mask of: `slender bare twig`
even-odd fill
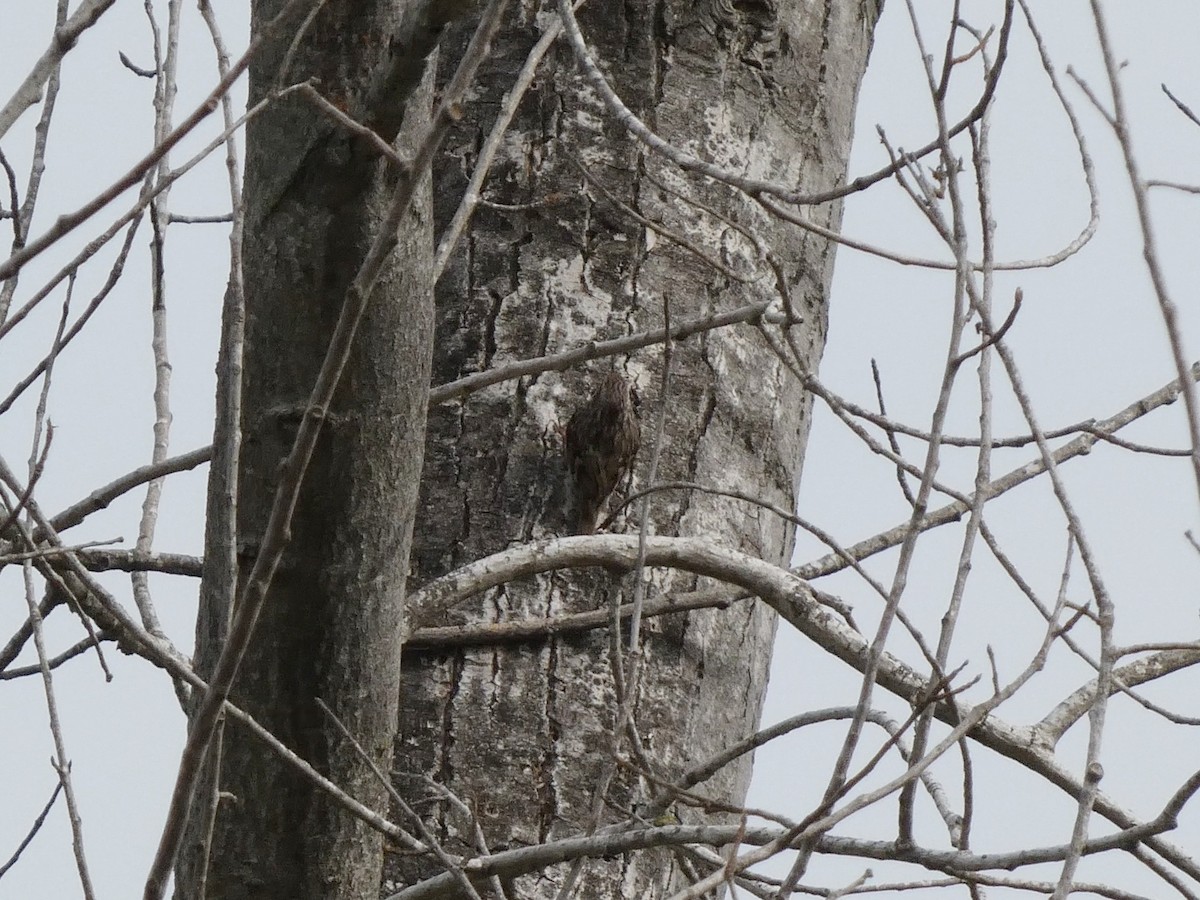
[[[466,803],[447,787],[426,776],[423,781],[428,787],[441,796],[471,822],[475,846],[481,855],[485,857],[491,854],[475,808]],[[513,900],[497,875],[489,878],[489,886],[497,900]]]
[[[111,240],[115,234],[127,225],[140,222],[146,206],[161,192],[186,175],[217,148],[226,145],[228,140],[239,129],[257,116],[271,104],[299,88],[295,86],[269,95],[249,109],[214,139],[184,163],[159,180],[150,189],[141,191],[136,201],[99,236],[91,241],[69,262],[65,265],[15,313],[8,319],[0,323],[0,338],[4,337],[11,329],[23,319],[68,275],[93,256]]]
[[[1063,900],[1072,892],[1074,876],[1082,857],[1088,834],[1090,817],[1103,772],[1099,759],[1108,694],[1100,697],[1097,693],[1089,707],[1089,738],[1084,769],[1083,790],[1077,800],[1077,813],[1071,837],[1070,851],[1065,859],[1052,900]],[[1107,615],[1101,614],[1101,647],[1100,674],[1097,680],[1100,689],[1108,688],[1112,678],[1112,614],[1110,608]],[[1068,558],[1062,575],[1059,596],[1059,606],[1065,602],[1069,574],[1070,550],[1074,543],[1073,536],[1068,545]]]
[[[682,234],[661,224],[643,215],[621,200],[607,188],[576,158],[564,149],[563,153],[570,161],[588,184],[627,218],[664,237],[685,250],[706,265],[737,283],[750,284],[763,278],[763,272],[747,274],[736,271],[715,258],[711,253]],[[692,205],[698,205],[694,201],[690,201]]]
[[[160,464],[167,458],[172,417],[170,402],[171,367],[168,348],[165,249],[166,233],[169,222],[169,191],[164,188],[150,204],[150,223],[153,237],[150,245],[151,351],[155,376],[153,391],[154,419],[152,429],[151,465]],[[153,102],[154,114],[154,146],[164,142],[169,134],[177,91],[176,78],[178,64],[181,0],[170,0],[167,6],[167,32],[165,46],[152,7],[146,10],[153,37],[156,78]],[[162,476],[149,480],[142,506],[135,546],[135,554],[149,554],[153,545],[164,481]],[[147,631],[158,637],[165,636],[151,597],[147,572],[132,572],[131,577],[133,599]],[[164,153],[147,177],[146,190],[169,174],[169,154]]]
[[[105,509],[116,499],[133,489],[153,479],[176,473],[190,470],[208,461],[211,456],[211,447],[205,446],[189,452],[138,468],[100,488],[53,516],[50,520],[55,530],[61,532],[78,524],[93,513]],[[34,531],[34,539],[40,541],[43,537],[39,531]]]
[[[89,636],[47,660],[47,665],[50,670],[56,669],[65,663],[95,647],[97,640],[103,640],[105,635],[101,634],[94,637]],[[41,674],[42,669],[40,663],[27,666],[0,669],[0,680],[9,680]]]
[[[113,538],[105,540],[97,540],[74,545],[57,547],[52,546],[38,547],[28,551],[7,553],[0,555],[0,564],[6,565],[31,560],[43,560],[74,553],[97,547],[109,546],[118,542],[120,538]]]
[[[1200,649],[1182,648],[1161,651],[1143,659],[1112,669],[1106,690],[1110,694],[1120,691],[1132,697],[1138,702],[1181,724],[1200,725],[1200,718],[1179,716],[1159,709],[1129,689],[1134,686],[1146,683],[1200,663]],[[1040,741],[1049,746],[1056,745],[1068,728],[1081,718],[1096,702],[1101,685],[1098,678],[1083,685],[1058,703],[1035,727]],[[1101,662],[1088,658],[1087,661],[1099,670]]]
[[[210,470],[205,540],[205,577],[201,584],[201,604],[210,604],[226,612],[224,618],[216,621],[218,645],[224,642],[235,601],[239,568],[236,552],[236,527],[239,497],[237,477],[241,442],[240,424],[244,345],[245,296],[242,263],[242,249],[246,212],[242,194],[239,155],[236,132],[236,114],[228,92],[222,98],[222,116],[226,135],[225,162],[230,198],[229,273],[222,310],[220,347],[218,354],[213,463]],[[223,716],[218,723],[207,759],[209,791],[201,843],[196,889],[198,896],[205,897],[215,831],[223,795],[221,790],[227,717]],[[224,77],[230,66],[230,57],[213,9],[208,0],[201,0],[199,8],[215,49],[218,76]],[[322,4],[317,2],[295,36],[298,42]]]
[[[976,459],[975,487],[967,524],[963,532],[955,578],[942,619],[935,666],[931,672],[931,681],[945,669],[961,611],[976,543],[982,523],[983,509],[988,498],[986,487],[991,480],[992,438],[991,344],[1000,339],[1015,317],[1020,301],[1020,293],[1005,326],[994,334],[987,334],[975,348],[952,357],[948,365],[955,370],[974,355],[981,357],[977,371],[980,407],[980,444]],[[986,112],[971,130],[983,259],[981,298],[983,309],[991,311],[995,222],[992,216],[990,196],[989,116]],[[903,846],[912,842],[915,792],[915,783],[911,783],[901,791],[898,839]],[[932,716],[926,712],[914,728],[913,751],[916,756],[922,755],[932,726]],[[952,198],[958,197],[955,187],[959,177],[956,169],[945,174]],[[957,17],[950,35],[958,33]],[[944,99],[944,81],[938,102]],[[987,54],[983,53],[985,68],[989,62]],[[942,77],[950,77],[948,69]]]
[[[666,425],[666,413],[670,397],[670,382],[672,354],[670,304],[670,296],[663,296],[663,328],[666,338],[662,345],[660,393],[650,459],[645,478],[651,484],[655,483],[662,452]],[[647,491],[640,500],[638,542],[638,556],[633,570],[634,584],[633,610],[630,621],[629,654],[640,655],[640,629],[646,590],[646,581],[643,577],[646,547],[650,524],[650,495]],[[629,677],[630,690],[636,691],[636,684],[632,682],[633,668],[632,662]]]
[[[29,845],[40,830],[53,806],[62,790],[62,783],[60,779],[56,784],[49,799],[14,852],[6,862],[0,866],[0,879],[4,876],[18,861],[23,852]]]
[[[346,131],[365,140],[378,153],[398,168],[404,169],[408,164],[376,131],[362,124],[330,102],[309,81],[298,85],[299,95],[311,103],[321,112]]]
[[[1158,653],[1114,670],[1111,685],[1136,703],[1174,723],[1188,725],[1200,724],[1200,718],[1182,716],[1160,707],[1134,691],[1132,687],[1200,663],[1200,647],[1181,646],[1177,648],[1163,648],[1166,652]],[[1048,748],[1055,747],[1065,731],[1091,707],[1094,682],[1089,686],[1081,687],[1062,701],[1033,728],[1033,743]],[[1012,581],[1046,622],[1050,620],[1051,612],[1002,550],[990,528],[985,523],[981,528],[981,533],[990,551]],[[1064,633],[1062,639],[1069,649],[1095,671],[1101,665],[1070,634]],[[1120,654],[1114,649],[1114,657]]]
[[[13,250],[23,247],[29,233],[40,190],[40,186],[46,167],[46,157],[51,123],[55,112],[61,81],[61,58],[51,72],[45,86],[45,94],[39,119],[34,131],[34,139],[24,201],[18,206],[16,193],[15,174],[4,159],[4,164],[9,178],[13,207]],[[0,326],[5,322],[19,279],[15,276],[0,283]],[[69,7],[68,0],[60,0],[57,4],[55,26],[56,32],[66,26]]]
[[[23,567],[26,600],[32,625],[32,633],[41,672],[49,722],[55,753],[52,763],[63,789],[72,836],[72,844],[82,891],[86,900],[94,900],[95,894],[90,874],[83,842],[83,826],[70,772],[71,767],[60,720],[48,655],[46,650],[39,607],[34,595],[32,563],[28,562]]]
[[[27,619],[0,650],[0,673],[5,672],[17,658],[28,641],[32,636],[32,623]],[[39,605],[39,612],[44,620],[47,615],[62,599],[51,591],[46,591]]]
[[[104,283],[62,337],[59,349],[66,346],[79,334],[103,301],[107,298],[121,276],[140,222],[138,217],[131,223],[121,247]],[[0,415],[8,411],[17,400],[46,370],[51,361],[48,354],[24,377],[18,381],[5,398],[0,401]],[[20,322],[34,303],[32,299],[0,327],[0,337],[4,336],[5,331]],[[69,283],[74,281],[78,269],[73,266],[62,270]],[[50,293],[45,289],[34,297],[39,300]]]
[[[1095,423],[1095,431],[1107,433],[1118,430],[1177,399],[1181,390],[1179,381],[1175,380],[1143,398],[1131,404],[1108,418]],[[992,481],[988,486],[989,497],[994,497],[1045,472],[1047,459],[1039,457]],[[847,548],[847,552],[856,559],[861,560],[894,546],[903,539],[905,525],[899,525]],[[1050,460],[1056,465],[1088,453],[1099,438],[1090,431],[1050,452]],[[928,513],[921,523],[923,530],[958,520],[970,507],[969,499],[964,498]],[[811,580],[845,568],[844,560],[839,554],[831,554],[796,568],[797,573]],[[1193,366],[1189,376],[1192,380],[1200,376],[1200,364]]]
[[[53,441],[54,429],[48,429],[39,456],[33,464],[28,482],[24,489],[11,504],[7,504],[0,519],[0,535],[7,541],[12,527],[18,520],[22,512],[30,501],[37,484],[43,475]],[[61,326],[59,336],[61,339]]]
[[[873,357],[870,362],[880,418],[886,418],[887,412],[884,397],[881,375],[876,361]],[[915,498],[908,483],[904,466],[898,464],[895,468],[896,472],[896,479],[903,495],[910,507],[915,504]],[[894,455],[898,458],[903,455],[894,429],[885,424],[884,428],[889,445]]]
[[[434,256],[433,280],[439,280],[480,199],[482,188],[497,153],[508,133],[509,126],[536,73],[539,64],[562,31],[562,21],[556,18],[545,29],[504,96],[491,130],[478,152],[470,179],[453,217],[441,236]],[[576,0],[576,6],[582,5],[585,0]]]
[[[322,699],[318,697],[315,702],[349,743],[355,752],[367,765],[376,778],[384,787],[391,799],[414,824],[417,832],[427,847],[449,873],[453,874],[458,885],[471,900],[482,900],[463,872],[459,861],[451,857],[428,828],[419,814],[409,805],[395,788],[390,778],[383,772],[350,731]]]
[[[1200,125],[1200,118],[1193,112],[1189,106],[1184,103],[1170,91],[1165,84],[1160,85],[1161,89],[1177,108],[1189,119],[1195,124]]]
[[[19,246],[23,241],[23,232],[19,212],[21,204],[19,199],[16,173],[4,152],[0,147],[0,167],[4,170],[9,190],[9,210],[0,209],[0,219],[7,218],[12,221],[13,239],[13,244]],[[7,309],[6,305],[3,309]]]
[[[143,78],[151,79],[155,78],[158,74],[157,68],[148,68],[137,65],[124,51],[119,51],[118,57],[123,66],[136,75]]]

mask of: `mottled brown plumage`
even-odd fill
[[[609,496],[631,468],[640,444],[640,428],[635,390],[620,373],[611,370],[589,399],[575,411],[566,426],[564,436],[564,455],[573,498],[572,525],[574,533],[589,534],[595,532],[598,518]]]

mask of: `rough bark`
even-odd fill
[[[673,195],[677,190],[761,237],[781,261],[804,324],[793,332],[809,367],[816,369],[825,335],[832,246],[771,221],[753,201],[719,185],[699,181],[648,155],[609,118],[560,44],[527,98],[484,193],[507,208],[481,208],[437,288],[436,384],[509,361],[661,325],[665,300],[675,321],[773,296],[775,280],[737,229]],[[580,18],[602,67],[627,104],[659,133],[695,154],[746,174],[817,190],[842,182],[850,144],[853,112],[870,36],[857,4],[785,0],[775,3],[591,1]],[[543,639],[520,646],[406,652],[396,768],[397,787],[413,799],[431,796],[419,779],[427,775],[474,805],[492,847],[518,846],[583,830],[598,774],[607,762],[615,703],[606,632],[583,637]],[[567,499],[559,429],[607,371],[608,362],[506,383],[431,410],[412,571],[421,582],[509,544],[566,532]],[[783,508],[792,506],[808,428],[810,402],[750,326],[690,339],[674,347],[669,396],[661,396],[661,353],[650,349],[614,363],[638,385],[642,400],[642,448],[632,486],[643,486],[659,404],[668,406],[659,480],[693,480],[754,493]],[[645,664],[635,712],[642,749],[667,779],[756,728],[776,621],[761,604],[738,604],[727,610],[680,613],[654,619],[641,630]],[[777,562],[786,562],[793,542],[790,527],[767,512],[730,499],[678,492],[655,495],[649,527],[657,534],[705,535]],[[451,217],[495,108],[536,37],[535,4],[527,4],[497,45],[490,68],[436,175],[435,210],[439,225]],[[497,589],[439,624],[544,616],[599,607],[630,586],[610,572],[563,573]],[[648,854],[589,866],[576,897],[656,896],[676,879],[668,855]],[[582,180],[572,157],[609,191],[645,216],[710,247],[728,266],[765,272],[757,283],[737,283],[623,215]],[[468,821],[434,798],[423,805],[448,847],[470,853]],[[735,805],[743,799],[751,769],[745,759],[704,786],[709,795]],[[383,889],[410,883],[429,870],[404,857],[390,857]],[[619,777],[610,793],[609,820],[624,817],[638,796],[629,777]],[[565,869],[518,881],[520,896],[553,896]],[[694,581],[656,571],[651,592],[689,590]],[[838,226],[839,203],[807,211],[820,225]],[[457,34],[441,58],[451,65],[466,36]],[[612,530],[634,532],[637,516],[619,517]],[[701,821],[703,813],[684,809],[684,821]]]
[[[363,802],[382,809],[387,795],[367,767],[314,704],[325,701],[385,771],[390,764],[399,689],[399,643],[411,532],[421,468],[433,323],[428,183],[421,187],[376,289],[304,483],[288,549],[277,572],[232,699],[323,773]],[[395,178],[378,153],[293,94],[254,120],[247,134],[245,239],[246,333],[237,544],[243,579],[253,560],[278,483],[279,465],[289,449],[349,285],[374,239]],[[203,849],[208,813],[198,802],[177,876],[177,896],[220,898],[365,898],[377,895],[382,854],[380,836],[332,805],[248,734],[233,725],[225,727],[218,786],[223,793],[208,854]],[[421,64],[441,26],[413,17],[429,4],[362,1],[326,4],[296,49],[285,84],[313,77],[326,98],[407,150],[427,115],[430,87],[420,87]],[[211,576],[203,589],[197,636],[197,667],[206,675],[220,651],[228,610]],[[257,57],[251,69],[251,104],[272,90],[299,18],[282,41]],[[278,13],[282,0],[258,0],[251,12],[255,29]]]

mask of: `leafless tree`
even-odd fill
[[[0,417],[0,559],[6,590],[26,600],[0,653],[0,680],[40,679],[54,746],[47,803],[22,815],[26,834],[0,878],[32,847],[61,796],[83,896],[96,896],[83,826],[106,814],[82,804],[61,704],[62,669],[93,657],[109,679],[114,647],[172,685],[187,733],[143,896],[188,898],[667,897],[895,894],[1144,896],[1200,897],[1200,863],[1175,831],[1200,780],[1185,771],[1148,813],[1144,798],[1105,789],[1108,712],[1172,736],[1131,765],[1190,756],[1194,719],[1143,686],[1200,661],[1194,640],[1121,641],[1119,603],[1067,479],[1102,444],[1145,466],[1189,462],[1200,492],[1200,414],[1185,333],[1159,252],[1147,191],[1190,189],[1140,171],[1115,38],[1099,0],[1089,10],[1105,82],[1058,70],[1027,0],[935,16],[894,0],[887,15],[912,31],[933,126],[920,147],[899,147],[879,128],[886,166],[848,174],[855,108],[882,3],[727,2],[258,0],[247,46],[231,53],[208,0],[189,27],[180,0],[146,5],[151,55],[121,65],[154,86],[147,154],[84,203],[47,219],[40,185],[57,138],[56,99],[75,48],[104,36],[113,0],[60,1],[49,44],[0,111],[10,251],[0,265]],[[1100,204],[1080,104],[1099,114],[1120,154],[1173,369],[1170,381],[1065,428],[1046,427],[1012,336],[1023,324],[1023,277],[1072,259],[1097,234]],[[150,461],[54,513],[56,372],[77,355],[148,231],[147,326],[154,372]],[[837,247],[946,278],[937,381],[921,424],[887,410],[893,384],[875,368],[873,405],[857,402],[820,377]],[[1091,214],[1073,239],[1032,259],[999,254],[991,122],[1018,45],[1027,46],[1071,139]],[[221,309],[212,445],[173,457],[169,316],[177,235],[215,223],[228,226],[228,279]],[[814,409],[838,422],[893,474],[905,515],[848,543],[795,503]],[[764,729],[759,719],[778,625],[804,637],[815,664],[853,677],[814,705]],[[1045,485],[1055,513],[1027,526],[1064,550],[1056,586],[1025,570],[997,522],[997,500],[1030,481]],[[900,189],[939,247],[925,256],[842,233],[844,202],[870,202],[885,188]],[[208,464],[203,556],[164,552],[155,537],[168,478]],[[1033,824],[1058,797],[1074,809],[1074,826],[1047,845],[980,799],[1017,777],[1038,785],[1040,799],[1011,820]],[[808,748],[819,731],[822,762],[798,764],[769,809],[746,806],[753,754],[764,747]],[[1024,607],[982,657],[964,649],[963,622],[983,603],[975,567],[995,569],[989,590]],[[217,54],[210,89],[191,110],[176,100],[187,28],[204,31]],[[136,490],[145,490],[135,538],[125,547],[67,535]],[[194,655],[165,622],[156,573],[199,584]],[[227,209],[177,213],[178,191],[206,177],[197,165],[224,154]],[[1184,447],[1157,447],[1119,434],[1182,397]],[[918,556],[946,579],[944,591],[915,602]],[[956,434],[955,393],[970,392],[977,428]],[[1055,693],[1039,719],[1020,704],[1050,683]],[[109,398],[106,419],[126,430],[127,400]],[[839,883],[825,865],[840,857],[858,867]],[[1024,422],[1015,437],[996,434],[1007,410]],[[1200,122],[1169,90],[1182,121]],[[25,469],[8,460],[22,440]]]

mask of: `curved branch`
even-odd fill
[[[1106,683],[1108,696],[1200,663],[1200,649],[1170,649],[1113,669],[1111,678]],[[1049,746],[1055,745],[1065,732],[1093,706],[1097,698],[1097,679],[1092,679],[1063,700],[1035,726],[1041,740]]]
[[[738,843],[763,847],[786,833],[782,828],[745,828],[739,825],[701,826],[672,825],[662,827],[570,838],[474,858],[463,864],[461,871],[474,881],[497,875],[509,879],[582,857],[607,857],[642,849],[698,844],[720,847]],[[979,854],[967,851],[920,848],[900,849],[892,842],[862,840],[853,838],[824,836],[817,843],[817,849],[824,853],[885,861],[902,861],[949,872],[972,872],[1007,869],[1063,860],[1070,849],[1067,844],[1001,853]],[[454,873],[446,872],[390,895],[385,900],[426,900],[456,896]],[[1084,853],[1091,854],[1132,846],[1147,835],[1168,826],[1156,819],[1154,823],[1087,841]]]
[[[648,539],[645,562],[651,566],[667,566],[718,579],[740,587],[762,598],[794,627],[829,652],[861,672],[866,665],[869,647],[864,638],[819,604],[810,585],[797,575],[747,554],[700,539],[655,536]],[[590,535],[550,539],[518,546],[476,561],[431,582],[408,596],[410,627],[417,627],[438,611],[453,608],[476,594],[516,579],[562,568],[600,566],[623,571],[632,570],[638,555],[637,537],[620,535]],[[990,712],[968,730],[972,739],[1036,773],[1076,799],[1085,788],[1078,776],[1055,758],[1051,748],[1040,742],[1036,728],[1011,725]],[[877,684],[910,703],[926,702],[929,682],[901,660],[885,652],[879,656]],[[1166,842],[1151,829],[1143,842],[1190,876],[1200,880],[1200,866],[1184,851]],[[1096,794],[1094,810],[1124,830],[1145,827],[1145,823],[1104,794]],[[973,708],[951,697],[934,704],[935,716],[954,727],[973,715]]]

